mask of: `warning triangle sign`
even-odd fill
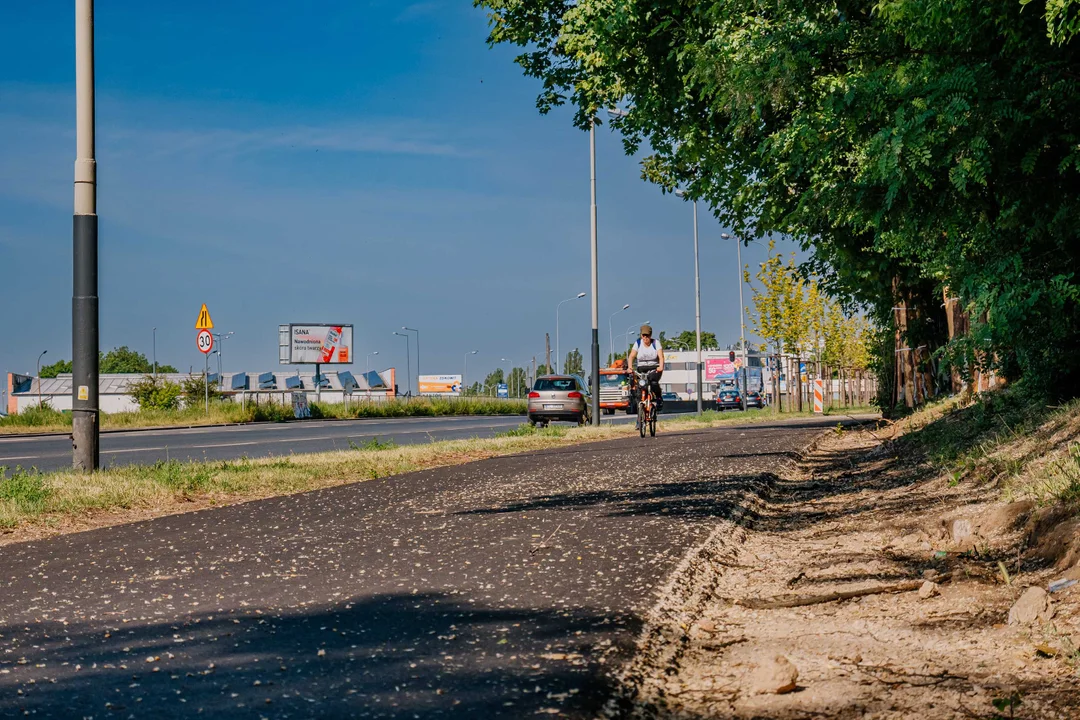
[[[198,330],[209,330],[215,328],[207,308],[206,304],[202,304],[195,327]]]

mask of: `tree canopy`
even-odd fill
[[[1080,195],[1075,190],[1080,172],[1080,90],[1076,35],[1080,20],[1077,0],[1050,0],[1027,7],[1019,0],[771,0],[476,0],[491,13],[491,42],[521,45],[518,64],[543,83],[537,104],[543,113],[564,102],[576,106],[575,123],[585,129],[604,107],[629,107],[628,115],[611,121],[630,152],[647,149],[642,176],[669,192],[679,187],[708,204],[718,219],[743,237],[782,233],[813,252],[805,273],[817,275],[821,288],[848,306],[865,305],[882,326],[892,323],[891,310],[901,298],[915,320],[901,328],[912,346],[943,335],[942,295],[957,296],[971,319],[971,333],[954,341],[949,357],[962,364],[992,363],[1010,379],[1069,380],[1059,391],[1080,391],[1080,242]]]
[[[122,346],[103,353],[99,353],[99,372],[104,374],[135,373],[152,373],[154,369],[153,363],[144,355],[125,346]],[[73,372],[72,361],[66,360],[60,360],[55,363],[41,367],[41,378],[54,378],[63,373],[69,373]],[[178,373],[177,369],[170,365],[158,364],[157,369],[158,373]]]

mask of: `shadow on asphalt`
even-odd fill
[[[556,709],[572,717],[592,717],[611,690],[601,671],[629,651],[598,640],[616,626],[628,629],[621,636],[634,637],[640,624],[637,618],[572,609],[505,609],[459,602],[452,594],[380,595],[337,609],[279,616],[269,613],[192,615],[185,623],[73,626],[51,621],[0,629],[0,636],[20,637],[20,654],[9,659],[0,678],[0,717],[30,714],[39,717],[266,717],[479,718],[532,716]]]
[[[538,496],[509,503],[495,507],[470,509],[455,514],[462,515],[481,515],[524,512],[547,509],[578,510],[601,506],[607,506],[607,516],[661,515],[667,517],[698,518],[729,517],[736,507],[744,506],[746,497],[766,492],[779,480],[776,475],[765,473],[750,475],[727,475],[700,480],[668,483],[656,483],[633,489],[572,492]],[[745,508],[746,522],[754,521],[756,517],[752,508]]]

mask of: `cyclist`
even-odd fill
[[[631,349],[628,359],[628,366],[636,369],[640,372],[647,372],[650,391],[653,397],[657,414],[662,410],[663,401],[659,381],[663,373],[665,365],[663,350],[658,340],[653,339],[651,326],[647,324],[641,326],[639,338]],[[635,400],[640,401],[640,389],[636,389],[635,394]]]

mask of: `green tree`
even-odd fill
[[[126,346],[122,346],[113,349],[101,356],[99,369],[102,374],[127,373],[151,373],[153,368],[152,363],[141,353],[130,349]]]
[[[665,350],[678,351],[692,351],[697,349],[696,331],[692,330],[684,330],[675,336],[661,341],[661,345]],[[701,343],[702,350],[715,350],[719,349],[719,344],[714,333],[710,332],[702,331],[701,338]]]
[[[1080,193],[1080,151],[1076,118],[1080,116],[1080,45],[1073,37],[1080,28],[1080,5],[1074,0],[1052,0],[1026,8],[1017,0],[875,0],[861,6],[845,0],[687,3],[679,0],[477,0],[491,12],[491,41],[523,47],[517,60],[527,74],[543,81],[538,103],[542,113],[566,101],[574,104],[576,126],[587,129],[599,109],[619,103],[632,109],[614,123],[630,152],[649,147],[642,174],[668,192],[682,186],[739,234],[785,233],[813,252],[809,263],[825,290],[847,306],[866,305],[878,328],[887,328],[893,306],[908,308],[900,330],[905,345],[937,347],[945,342],[939,292],[947,285],[969,312],[973,332],[955,340],[964,355],[992,365],[1012,379],[1022,378],[1075,395],[1080,387],[1080,293]]]
[[[507,381],[510,397],[525,397],[529,391],[527,374],[524,368],[517,367],[512,369]]]
[[[493,396],[497,394],[497,385],[505,383],[505,374],[502,368],[497,368],[486,376],[483,385],[482,394]]]
[[[567,374],[574,374],[583,375],[583,358],[580,350],[576,348],[567,354],[563,367],[563,372]]]
[[[126,346],[122,346],[103,353],[99,353],[99,372],[103,374],[114,374],[153,373],[153,364],[141,353],[131,350]],[[69,373],[73,371],[72,361],[60,360],[55,363],[41,367],[41,378],[54,378],[63,373]],[[157,368],[159,373],[178,373],[179,371],[173,366],[165,364],[159,364]]]
[[[64,360],[60,360],[56,362],[40,368],[40,378],[55,378],[60,374],[70,374],[73,370],[71,361]]]

